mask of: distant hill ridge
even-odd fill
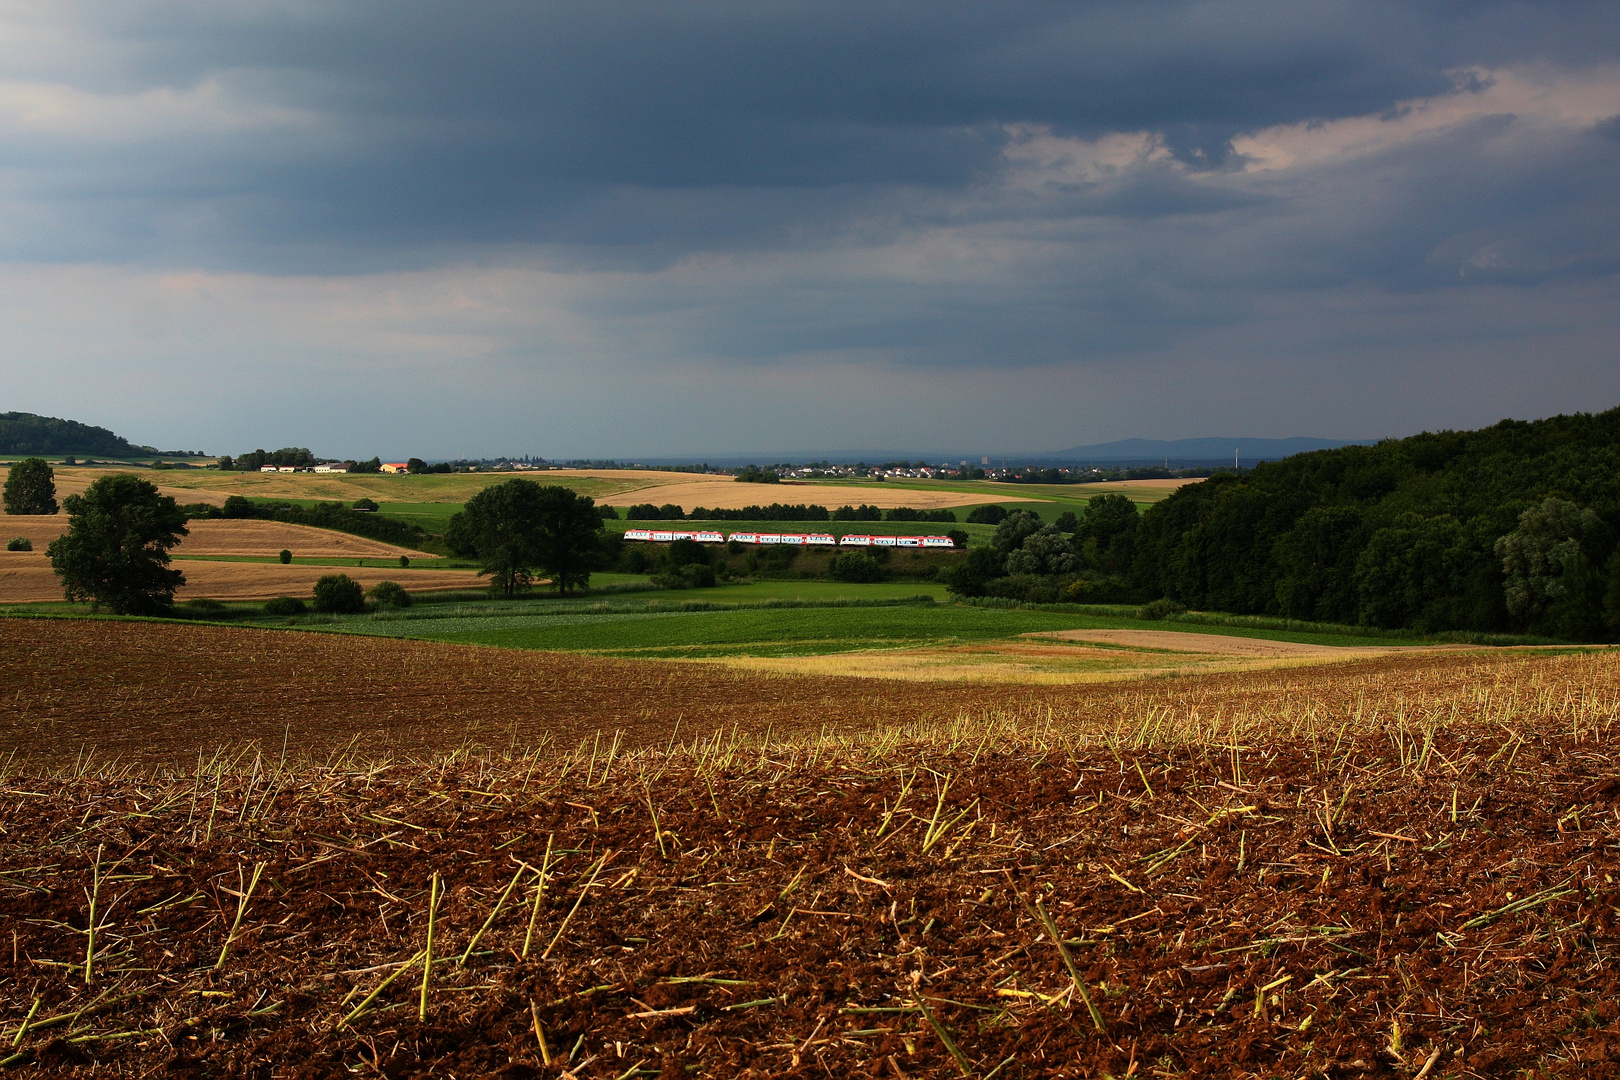
[[[76,421],[21,412],[0,413],[0,454],[80,454],[113,457],[130,457],[159,453],[155,448],[133,444],[108,429],[84,424]]]

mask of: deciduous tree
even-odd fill
[[[55,496],[54,473],[47,461],[37,457],[30,457],[14,463],[10,468],[3,490],[4,512],[8,515],[53,515],[59,511]]]
[[[170,550],[187,534],[185,514],[172,497],[161,495],[151,482],[130,474],[112,474],[94,481],[83,495],[69,495],[64,504],[69,516],[69,531],[49,545],[47,553],[69,600],[88,600],[117,614],[159,614],[172,606],[174,591],[185,583],[182,573],[168,568]]]

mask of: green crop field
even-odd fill
[[[402,612],[334,619],[322,624],[326,630],[537,650],[575,651],[637,657],[806,656],[865,650],[915,648],[1012,639],[1030,632],[1081,629],[1145,629],[1125,608],[1116,616],[977,607],[938,602],[944,591],[939,586],[904,584],[856,585],[817,581],[760,583],[699,590],[626,593],[606,598],[561,598],[421,606]],[[1395,645],[1376,636],[1356,637],[1162,622],[1154,627],[1196,633],[1330,645]]]

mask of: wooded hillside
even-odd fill
[[[1145,513],[1137,539],[1130,575],[1138,589],[1198,608],[1426,630],[1525,630],[1586,641],[1620,635],[1620,409],[1527,422],[1507,421],[1479,431],[1427,433],[1404,439],[1309,453],[1183,488]]]
[[[81,454],[123,458],[157,453],[154,448],[134,445],[106,428],[88,425],[75,421],[20,412],[0,413],[0,454]]]

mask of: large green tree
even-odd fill
[[[446,539],[454,551],[479,558],[482,572],[491,576],[493,587],[509,596],[530,585],[537,571],[548,576],[560,593],[586,583],[600,556],[599,534],[603,523],[591,499],[559,486],[543,487],[527,479],[514,479],[485,489],[473,497],[451,521]]]
[[[54,472],[48,463],[40,458],[32,457],[16,462],[10,467],[3,491],[4,512],[8,515],[54,515],[59,511],[55,496]]]
[[[185,583],[180,571],[169,569],[170,551],[187,534],[186,515],[172,497],[161,495],[151,482],[130,474],[112,474],[96,480],[83,495],[69,495],[64,502],[69,516],[69,531],[49,545],[47,553],[69,600],[88,600],[117,614],[151,614],[165,612],[172,604],[175,590]]]

